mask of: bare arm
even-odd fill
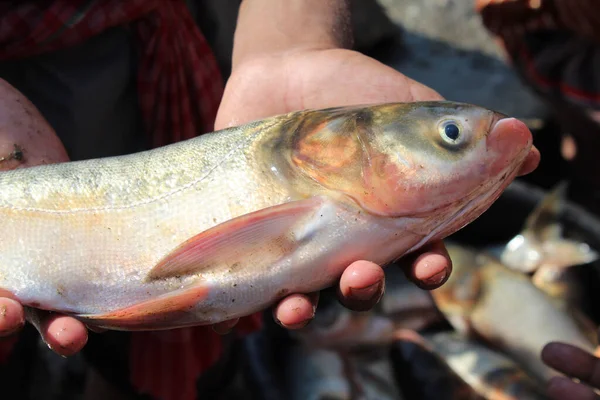
[[[243,0],[239,10],[237,25],[234,41],[233,60],[233,69],[242,62],[251,58],[263,55],[277,53],[293,49],[304,50],[312,50],[334,48],[352,48],[353,40],[350,21],[349,0]]]

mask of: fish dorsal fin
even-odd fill
[[[232,266],[249,265],[254,261],[260,264],[267,262],[272,262],[292,250],[296,246],[295,239],[292,235],[292,227],[308,215],[317,210],[324,200],[320,197],[313,197],[302,200],[294,201],[271,207],[238,217],[218,225],[193,237],[181,244],[160,261],[148,274],[146,280],[150,281],[200,273],[212,267]]]
[[[555,240],[561,238],[562,234],[562,230],[558,220],[558,216],[563,206],[566,198],[568,185],[568,181],[561,181],[547,194],[528,217],[524,227],[523,234],[527,236],[532,235],[532,237],[541,242],[548,240]]]

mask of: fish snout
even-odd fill
[[[486,137],[486,147],[489,154],[496,158],[492,162],[492,173],[499,172],[512,165],[522,164],[525,160],[532,148],[533,138],[532,134],[527,126],[521,121],[515,118],[507,116],[503,114],[495,112],[492,118],[490,128]]]

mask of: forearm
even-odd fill
[[[271,54],[293,49],[348,48],[352,46],[352,34],[350,20],[349,0],[243,0],[239,10],[237,25],[234,41],[233,58],[233,69],[244,60],[263,55]]]

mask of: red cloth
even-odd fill
[[[0,338],[0,365],[6,363],[11,354],[12,350],[18,341],[18,335],[12,335],[5,338]]]
[[[499,38],[507,53],[513,66],[529,84],[544,95],[557,96],[575,105],[595,109],[600,109],[600,80],[595,68],[600,40],[600,11],[596,0],[541,0],[539,8],[530,8],[531,0],[512,0],[497,2],[486,0],[476,0],[476,8],[481,14],[485,27]],[[540,33],[557,33],[562,35],[537,40],[535,35]]]
[[[111,27],[123,25],[129,27],[135,32],[139,51],[139,64],[137,74],[137,83],[139,102],[146,132],[150,137],[152,145],[156,147],[186,139],[211,131],[223,91],[222,78],[211,50],[197,26],[183,0],[73,0],[27,1],[0,2],[0,61],[28,57],[79,44]],[[222,352],[222,340],[209,326],[158,332],[132,332],[130,355],[131,383],[137,390],[163,400],[181,400],[196,399],[195,382],[198,376],[215,362]],[[260,313],[241,319],[236,331],[243,334],[260,328],[262,321]],[[2,341],[0,353],[4,354],[14,341]]]
[[[223,91],[223,82],[216,62],[210,48],[196,25],[183,0],[92,0],[56,0],[52,1],[26,1],[0,2],[0,60],[21,58],[40,54],[78,44],[110,27],[125,25],[131,27],[137,36],[140,55],[137,79],[140,106],[147,133],[151,136],[153,146],[160,146],[211,131]]]

